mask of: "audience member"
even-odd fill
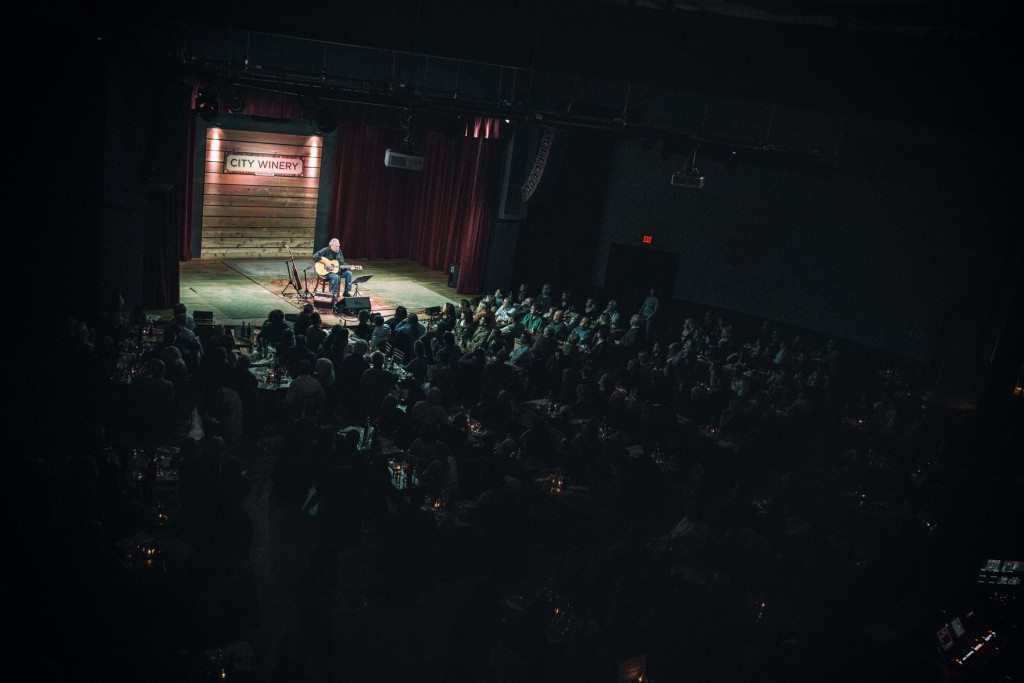
[[[325,403],[325,395],[323,386],[317,378],[312,376],[312,363],[307,359],[302,359],[296,366],[292,380],[283,402],[285,408],[297,414],[317,415]]]
[[[285,331],[293,330],[291,324],[287,322],[283,311],[279,309],[273,309],[268,315],[268,317],[260,327],[260,339],[274,346],[280,341]]]

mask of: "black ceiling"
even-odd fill
[[[641,0],[510,0],[501,3],[449,0],[381,0],[373,2],[229,2],[171,2],[107,8],[101,29],[115,42],[157,27],[171,31],[187,25],[206,25],[319,41],[389,49],[641,85],[654,85],[688,92],[754,100],[808,109],[966,128],[1017,128],[1016,104],[1021,92],[1014,3],[971,3],[952,0],[855,0],[764,2],[716,2]]]

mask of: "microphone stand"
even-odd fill
[[[303,271],[303,277],[305,289],[301,297],[302,299],[307,300],[314,296],[308,288],[308,271],[315,266],[311,265],[306,267]]]

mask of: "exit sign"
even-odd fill
[[[652,236],[650,235],[645,235],[642,237],[642,241],[644,244],[648,244],[652,243]]]

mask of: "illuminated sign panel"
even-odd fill
[[[302,157],[294,156],[286,156],[252,153],[230,153],[225,156],[224,169],[225,173],[271,176],[302,176],[304,165]]]

